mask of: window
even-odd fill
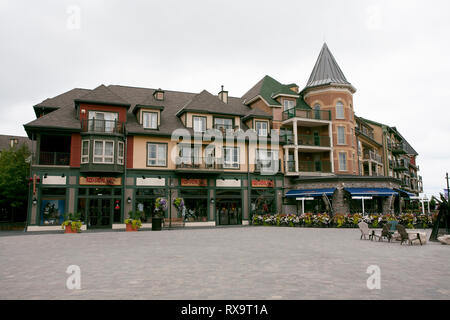
[[[118,114],[113,112],[107,112],[89,111],[89,130],[96,132],[104,132],[111,133],[115,131],[118,119]]]
[[[320,110],[321,108],[319,104],[316,104],[314,107],[314,115],[315,119],[320,120],[321,118],[321,114]]]
[[[114,163],[114,142],[112,141],[100,141],[96,140],[95,142],[94,140],[94,153],[93,162],[96,163]]]
[[[89,149],[90,141],[88,140],[83,140],[82,143],[82,150],[81,159],[81,163],[88,163],[89,161]]]
[[[279,158],[277,150],[257,150],[256,153],[256,169],[260,169],[261,171],[265,170],[278,171],[278,167],[276,167]]]
[[[345,127],[341,126],[338,126],[338,139],[337,144],[340,145],[344,145],[346,143],[345,138]]]
[[[142,113],[143,121],[143,127],[147,129],[157,129],[158,127],[158,113],[156,112],[144,112]]]
[[[256,127],[257,135],[260,136],[267,136],[268,132],[268,122],[264,121],[256,121]]]
[[[343,103],[339,101],[336,105],[336,119],[345,119],[344,111],[344,107]]]
[[[284,99],[283,101],[284,111],[286,111],[295,107],[295,101],[291,100]]]
[[[226,168],[239,168],[239,148],[235,147],[224,147],[223,152],[224,161],[223,162],[223,167]]]
[[[177,164],[194,164],[192,163],[199,164],[200,162],[200,148],[198,147],[191,147],[191,145],[180,145],[178,146],[179,152],[179,158],[177,162]]]
[[[167,144],[152,143],[148,143],[147,146],[147,165],[150,166],[166,166],[167,146]]]
[[[234,128],[233,127],[233,123],[232,119],[222,118],[215,118],[214,121],[214,125],[215,129],[222,129],[226,130]]]
[[[125,164],[124,163],[124,143],[122,142],[118,142],[118,152],[117,163],[121,165]]]
[[[347,171],[347,154],[344,152],[340,152],[339,155],[339,170],[342,171]]]
[[[205,132],[206,130],[206,117],[197,116],[193,116],[193,126],[194,132]]]

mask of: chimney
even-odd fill
[[[224,91],[224,87],[222,84],[221,89],[221,90],[218,95],[218,96],[220,100],[227,104],[228,102],[228,91]]]

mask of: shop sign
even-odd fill
[[[121,178],[109,177],[80,177],[79,182],[80,185],[86,185],[105,186],[121,186],[122,182]]]
[[[207,179],[181,179],[181,186],[208,186]]]
[[[252,182],[252,187],[259,188],[273,188],[274,186],[274,181],[272,180],[257,180],[253,179]]]

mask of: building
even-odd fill
[[[28,230],[55,229],[62,221],[64,212],[80,212],[88,228],[121,228],[130,210],[141,212],[144,223],[150,223],[157,197],[164,197],[171,203],[177,197],[183,198],[186,205],[186,225],[199,226],[248,224],[252,214],[314,210],[331,210],[335,213],[349,211],[352,205],[347,199],[353,190],[357,196],[369,188],[383,198],[367,201],[367,209],[380,202],[379,210],[392,211],[395,196],[413,194],[401,189],[403,176],[386,174],[388,144],[375,137],[378,126],[354,115],[352,98],[356,90],[346,79],[328,48],[325,44],[306,87],[301,91],[295,83],[283,84],[267,75],[241,97],[232,97],[222,88],[216,96],[208,92],[190,93],[153,88],[142,88],[114,85],[102,85],[92,90],[74,89],[33,106],[38,118],[24,126],[28,135],[36,144],[32,167],[33,187],[30,192]],[[180,216],[173,205],[166,212],[167,219]]]
[[[0,135],[0,154],[3,150],[7,150],[10,148],[19,147],[23,145],[26,145],[31,152],[33,146],[32,142],[28,137],[18,136],[4,135]]]

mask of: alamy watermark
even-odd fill
[[[66,25],[67,29],[72,30],[77,30],[81,29],[81,9],[79,6],[75,5],[70,5],[72,6],[67,7],[66,12],[68,16],[66,21]]]
[[[371,265],[367,268],[366,273],[370,275],[366,282],[367,287],[369,290],[373,290],[377,289],[377,290],[381,289],[381,270],[379,266],[375,265]]]
[[[66,288],[70,290],[80,290],[81,288],[81,270],[79,266],[77,265],[71,265],[67,267],[66,272],[66,273],[70,275],[67,279],[66,282]]]

